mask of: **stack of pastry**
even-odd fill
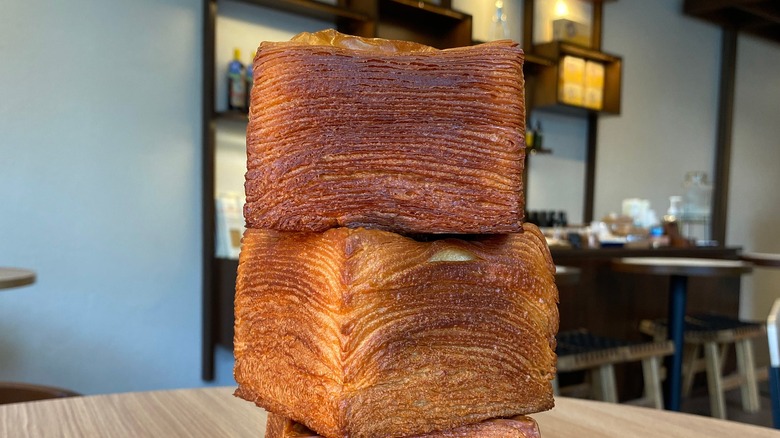
[[[524,103],[521,50],[510,40],[442,51],[408,42],[358,38],[325,31],[299,35],[289,42],[261,44],[254,62],[254,82],[247,135],[246,224],[238,271],[235,302],[235,372],[237,395],[269,411],[267,437],[538,437],[536,424],[527,414],[551,409],[558,318],[554,268],[544,237],[535,226],[523,223]]]

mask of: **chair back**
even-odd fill
[[[57,398],[79,396],[80,394],[69,390],[56,387],[29,384],[25,383],[7,382],[0,382],[0,404],[5,404],[25,402],[43,400]]]
[[[780,298],[777,298],[773,305],[767,320],[767,333],[769,345],[770,361],[769,377],[773,424],[776,429],[780,429],[780,331]]]

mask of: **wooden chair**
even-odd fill
[[[757,383],[762,372],[756,370],[752,341],[767,334],[764,324],[742,321],[726,316],[709,314],[686,315],[685,326],[685,344],[686,356],[684,370],[683,393],[689,393],[696,373],[702,370],[706,371],[712,417],[726,419],[726,412],[724,391],[740,387],[743,410],[754,413],[760,410],[760,401]],[[666,320],[642,320],[639,330],[658,339],[666,339]],[[737,372],[725,377],[722,371],[730,344],[734,344],[737,357]],[[698,359],[701,349],[704,351],[704,361]]]
[[[0,382],[0,404],[7,404],[58,398],[71,397],[81,395],[75,392],[61,388],[13,382]]]
[[[644,384],[644,396],[638,400],[631,401],[631,403],[648,405],[659,409],[663,409],[663,400],[660,375],[660,358],[673,353],[674,349],[671,341],[637,343],[594,335],[585,329],[559,332],[556,351],[558,358],[557,368],[559,373],[586,370],[593,384],[588,387],[594,398],[609,402],[617,403],[618,399],[614,373],[614,365],[627,362],[642,361]],[[555,380],[554,389],[557,396],[561,391]]]

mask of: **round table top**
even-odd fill
[[[756,266],[769,267],[780,267],[780,254],[768,253],[760,253],[754,252],[752,253],[742,253],[739,257],[743,260],[751,263]]]
[[[0,436],[27,437],[94,436],[171,437],[264,437],[266,413],[252,404],[232,396],[232,388],[212,388],[101,395],[5,405],[0,405]],[[777,430],[705,417],[639,407],[557,397],[554,410],[531,415],[538,421],[543,438],[570,437],[585,438],[636,437],[665,437],[748,438],[777,437]]]
[[[26,269],[12,268],[0,267],[0,289],[19,287],[34,283],[36,277],[34,272]]]
[[[752,271],[752,265],[743,261],[699,258],[661,257],[627,257],[613,260],[612,267],[615,271],[631,273],[658,275],[703,276],[738,276]]]

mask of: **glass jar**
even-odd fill
[[[711,213],[711,204],[712,188],[708,181],[706,172],[700,171],[690,171],[685,174],[683,205],[683,215],[687,220],[698,221],[708,221]]]

